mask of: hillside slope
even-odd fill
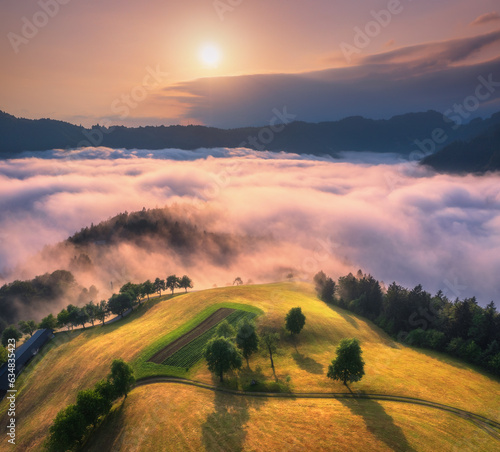
[[[343,384],[329,382],[325,374],[340,339],[344,337],[358,337],[362,345],[366,374],[362,381],[351,386],[353,391],[416,397],[457,407],[500,421],[500,384],[498,380],[476,371],[469,366],[437,353],[424,352],[393,342],[387,335],[370,323],[341,309],[328,306],[316,297],[311,286],[298,283],[276,284],[219,288],[151,301],[129,317],[112,325],[87,330],[58,334],[50,346],[18,380],[18,450],[39,450],[51,422],[59,410],[75,400],[78,391],[91,386],[107,374],[111,360],[120,357],[130,362],[138,371],[142,353],[148,346],[183,325],[208,307],[227,302],[255,306],[264,312],[258,321],[280,325],[290,307],[300,306],[308,319],[296,345],[285,338],[275,359],[277,377],[282,381],[290,380],[290,389],[295,392],[346,392]],[[161,440],[165,432],[184,424],[183,411],[171,412],[168,403],[155,405],[149,409],[140,400],[145,391],[167,401],[182,391],[200,410],[190,409],[185,425],[192,428],[194,451],[200,439],[200,425],[208,423],[211,436],[220,435],[226,413],[241,413],[242,418],[235,434],[251,437],[262,430],[262,435],[273,435],[277,443],[297,436],[299,443],[308,439],[301,424],[314,421],[307,413],[318,409],[326,417],[333,416],[332,429],[371,432],[373,442],[381,451],[384,443],[377,432],[385,428],[394,429],[418,450],[426,450],[417,445],[425,443],[434,450],[453,450],[441,444],[464,440],[475,434],[479,441],[493,441],[489,435],[458,418],[447,417],[442,413],[428,414],[430,408],[407,406],[401,412],[397,403],[365,401],[342,408],[353,415],[345,418],[333,413],[340,402],[272,400],[246,413],[240,411],[239,405],[227,400],[223,397],[187,387],[182,389],[164,383],[134,389],[124,405],[118,406],[110,425],[106,441],[114,442],[125,428],[132,437],[126,437],[141,444],[137,449],[118,446],[117,450],[146,450],[149,445]],[[245,369],[229,378],[231,387],[239,387],[250,379],[273,382],[273,378],[267,357],[256,353],[250,360],[250,369]],[[214,381],[203,362],[184,374],[188,378],[209,383]],[[134,433],[134,415],[144,411],[144,422],[152,434],[146,441],[142,426]],[[288,413],[275,426],[271,421],[282,408]],[[6,421],[4,400],[0,406],[1,424]],[[250,449],[258,447],[249,439],[244,448]],[[0,440],[0,450],[7,443],[4,435]],[[432,425],[433,419],[450,419],[445,421]],[[442,434],[445,429],[452,433],[443,440]],[[323,444],[318,437],[317,450]]]

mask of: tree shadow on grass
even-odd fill
[[[399,452],[416,452],[408,442],[401,428],[394,424],[393,418],[387,413],[382,405],[376,401],[371,399],[341,399],[338,400],[348,408],[354,415],[362,417],[368,430],[378,439],[383,442],[392,450]]]
[[[309,357],[307,357],[300,353],[296,352],[291,355],[297,364],[301,369],[313,374],[322,375],[324,372],[324,366],[313,359]]]
[[[249,411],[250,407],[257,408],[266,401],[262,399],[228,394],[217,391],[215,392],[214,407],[214,411],[207,416],[205,421],[202,426],[202,438],[204,446],[207,451],[241,451],[243,450],[247,432],[245,427],[250,419],[250,415]]]

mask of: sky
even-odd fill
[[[373,0],[369,2],[346,0],[318,0],[311,2],[296,0],[185,0],[181,1],[153,0],[2,0],[0,26],[2,37],[0,41],[0,109],[14,115],[29,118],[49,117],[87,126],[94,124],[154,125],[161,124],[203,124],[225,128],[266,125],[271,119],[273,109],[286,107],[298,120],[315,122],[359,115],[374,118],[386,118],[406,112],[433,109],[443,112],[459,108],[468,119],[500,111],[500,6],[497,0]],[[489,90],[476,95],[481,78],[489,80]]]
[[[69,152],[56,150],[0,162],[0,273],[8,281],[28,278],[68,266],[70,259],[81,251],[49,253],[44,258],[37,254],[46,246],[62,241],[85,226],[105,220],[121,212],[166,206],[182,218],[198,224],[198,230],[231,234],[235,237],[227,252],[229,258],[218,260],[207,250],[199,250],[195,256],[180,255],[157,241],[139,246],[121,243],[105,252],[99,248],[90,255],[98,270],[92,275],[75,273],[78,282],[86,286],[96,285],[103,297],[109,294],[110,280],[116,288],[128,281],[139,282],[173,273],[190,275],[199,289],[230,284],[236,276],[258,283],[284,280],[291,271],[298,280],[310,281],[320,269],[335,278],[360,269],[389,285],[393,281],[410,288],[420,284],[433,295],[440,289],[451,299],[476,296],[482,305],[500,300],[500,187],[497,174],[459,176],[439,175],[413,162],[399,160],[393,155],[370,155],[370,163],[360,163],[360,153],[346,154],[342,160],[290,154],[233,149],[187,151],[167,150],[152,153],[146,150],[129,151],[104,148],[85,148]]]

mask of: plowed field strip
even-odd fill
[[[160,351],[151,357],[148,361],[160,364],[190,342],[200,336],[221,321],[230,315],[236,309],[224,308],[220,308],[199,324],[194,328],[168,345]]]

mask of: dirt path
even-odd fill
[[[500,442],[500,423],[486,417],[471,412],[447,405],[433,402],[422,399],[402,396],[380,394],[358,393],[290,393],[256,392],[240,391],[220,387],[192,380],[172,377],[158,377],[148,377],[138,380],[135,386],[140,386],[158,383],[168,383],[189,385],[212,391],[216,391],[238,396],[294,399],[299,398],[324,399],[339,399],[343,398],[358,399],[366,399],[415,404],[437,409],[451,413],[473,423],[477,427],[481,429]]]
[[[200,336],[235,311],[234,309],[226,308],[220,308],[191,330],[168,345],[149,359],[148,362],[152,362],[160,364],[190,342]]]

